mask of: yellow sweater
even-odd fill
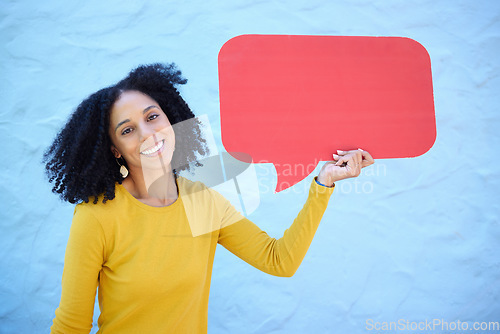
[[[62,297],[51,329],[53,333],[87,333],[91,330],[95,295],[98,286],[98,297],[101,313],[98,321],[99,333],[206,333],[208,301],[213,260],[217,242],[246,262],[267,273],[279,276],[292,276],[305,255],[326,207],[333,188],[322,187],[313,181],[310,188],[308,199],[292,225],[279,240],[270,237],[249,220],[241,216],[228,201],[219,194],[200,183],[178,178],[179,199],[168,207],[151,207],[137,200],[121,185],[116,186],[116,198],[104,204],[83,203],[76,206],[66,252],[62,283]],[[210,220],[208,232],[200,235],[194,232],[193,224],[195,219],[186,215],[187,208]]]

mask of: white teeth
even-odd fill
[[[162,140],[156,145],[150,149],[142,151],[141,154],[146,155],[150,155],[156,152],[162,148],[164,144],[164,140]]]

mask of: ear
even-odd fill
[[[111,147],[111,150],[113,154],[115,157],[115,158],[119,159],[122,155],[121,154],[116,148],[113,144]]]

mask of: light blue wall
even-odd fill
[[[385,0],[329,1],[206,1],[107,1],[3,0],[0,9],[0,139],[2,150],[0,162],[0,333],[47,333],[60,297],[60,285],[65,247],[71,222],[73,206],[61,203],[50,191],[40,162],[42,153],[77,104],[89,94],[122,78],[133,67],[142,63],[175,61],[190,81],[181,91],[194,111],[210,117],[217,142],[221,143],[218,104],[217,51],[231,37],[246,33],[381,36],[404,36],[417,40],[426,47],[431,56],[438,135],[434,147],[423,156],[412,159],[381,160],[356,181],[370,191],[355,191],[355,181],[340,182],[300,271],[292,278],[275,278],[260,272],[219,247],[214,267],[209,314],[209,333],[365,333],[367,319],[383,322],[403,320],[416,321],[500,321],[500,234],[499,211],[500,83],[500,1],[389,1]],[[250,217],[272,236],[280,236],[301,207],[306,195],[302,190],[312,177],[279,195],[263,191],[259,208]],[[272,165],[256,166],[261,183],[275,185],[276,179]]]

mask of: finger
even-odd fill
[[[344,157],[348,157],[354,161],[357,164],[361,163],[362,159],[362,157],[361,153],[357,150],[350,150],[352,151],[347,151],[345,155],[344,156]]]
[[[345,168],[346,168],[347,172],[350,177],[355,177],[359,175],[360,173],[360,165],[355,162],[354,158],[350,159]]]
[[[359,149],[357,150],[351,150],[347,151],[337,150],[337,153],[342,156],[353,155],[355,155],[355,160],[360,163],[362,160],[362,154],[360,154]]]
[[[353,172],[354,176],[358,176],[360,174],[362,166],[362,156],[361,152],[356,150],[352,152],[353,159],[354,165],[355,163]]]
[[[341,156],[342,156],[346,155],[350,153],[350,151],[337,150],[337,154]]]
[[[349,159],[349,156],[336,156],[338,157],[337,161],[335,165],[338,166],[339,166],[345,163],[348,163]]]
[[[342,169],[345,173],[351,177],[354,177],[359,175],[361,168],[361,164],[357,162],[357,158],[355,153],[354,152],[350,152],[350,153],[344,156],[340,157],[339,161],[335,165],[344,168]],[[360,159],[361,155],[359,155]]]
[[[373,158],[370,154],[370,153],[364,150],[360,149],[357,149],[361,152],[363,160],[362,162],[362,166],[363,168],[368,166],[374,163],[375,162]]]
[[[357,153],[354,153],[352,156],[352,168],[351,175],[353,176],[357,176],[360,174],[361,170],[361,155]]]
[[[344,155],[340,155],[337,157],[339,157],[338,161],[347,162],[353,159],[353,155],[349,153],[348,153]]]
[[[361,164],[363,158],[361,152],[357,150],[355,150],[354,152],[353,150],[354,160],[355,160],[357,164]]]
[[[340,156],[335,154],[331,155],[333,156],[333,161],[331,163],[337,166],[337,165],[336,164],[340,158]],[[340,163],[338,166],[343,167],[346,165],[346,162],[342,162],[344,163]]]

